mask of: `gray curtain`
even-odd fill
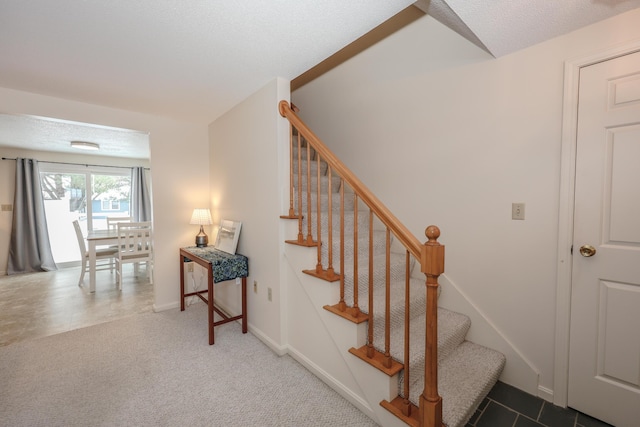
[[[16,158],[16,177],[12,228],[9,251],[8,274],[13,274],[42,271],[50,271],[57,270],[52,254],[45,214],[38,162],[32,159]]]
[[[137,222],[152,221],[150,196],[145,175],[145,168],[141,167],[134,167],[132,170],[132,178],[131,211],[132,221]]]

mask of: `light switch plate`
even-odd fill
[[[524,220],[525,218],[525,203],[512,203],[512,220]]]

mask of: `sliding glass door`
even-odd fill
[[[77,243],[75,239],[72,221],[78,219],[86,234],[86,176],[82,174],[64,173],[47,173],[41,171],[41,177],[47,223],[52,251],[56,264],[80,260],[80,255]]]
[[[40,162],[42,188],[45,204],[45,211],[54,260],[59,265],[80,260],[80,254],[72,222],[78,220],[84,235],[90,230],[107,229],[106,216],[116,216],[125,217],[130,216],[131,170],[127,168],[110,168]]]
[[[131,172],[127,169],[127,175],[103,174],[91,174],[91,194],[90,205],[88,206],[87,213],[91,218],[91,225],[90,229],[107,229],[107,217],[130,217]]]

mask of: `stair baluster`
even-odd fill
[[[306,186],[307,208],[307,235],[305,245],[313,246],[314,242],[312,234],[311,195],[311,169],[309,166],[311,162],[311,147],[307,143],[306,152],[306,162],[307,166],[306,175]],[[317,212],[317,215],[320,216],[320,212]],[[315,243],[318,244],[317,240]]]
[[[359,293],[358,290],[359,285],[358,266],[359,259],[358,255],[358,199],[356,194],[354,193],[353,197],[354,209],[353,241],[354,248],[354,252],[357,256],[354,256],[353,289],[353,304],[350,313],[353,318],[358,318],[361,314],[358,303],[359,303],[358,298]]]
[[[411,300],[410,289],[410,270],[411,256],[408,250],[406,251],[405,262],[405,317],[404,340],[404,374],[405,378],[410,378],[410,365],[409,361],[410,345],[410,329],[406,326],[410,324],[410,304]],[[404,397],[402,409],[402,413],[407,417],[411,417],[412,406],[409,399],[410,392],[409,387],[409,381],[404,381],[403,388],[403,393]]]
[[[428,242],[422,245],[408,230],[319,140],[300,120],[286,101],[281,101],[278,107],[282,116],[287,117],[297,132],[298,141],[297,196],[297,211],[292,215],[294,203],[290,202],[289,217],[298,218],[298,240],[287,242],[307,246],[318,246],[318,261],[314,273],[340,278],[340,300],[337,305],[324,307],[357,323],[368,320],[368,343],[360,349],[351,349],[350,352],[378,367],[390,375],[394,375],[404,368],[403,397],[395,399],[391,402],[383,401],[382,405],[411,425],[442,427],[442,398],[438,395],[437,380],[437,302],[438,276],[443,273],[444,247],[437,242],[440,232],[434,225],[427,229]],[[412,255],[421,265],[421,270],[427,277],[426,304],[425,385],[419,400],[419,411],[413,411],[410,401],[409,361],[410,343],[409,327],[410,317],[410,263]],[[391,345],[391,238],[392,234],[405,248],[406,255],[405,270],[405,312],[403,364],[393,359]],[[383,318],[384,352],[375,351],[374,308],[374,216],[385,226],[385,243],[384,314]],[[362,313],[358,304],[359,292],[359,230],[358,207],[360,201],[369,208],[368,314]],[[347,184],[353,192],[353,245],[355,254],[353,269],[353,300],[350,308],[345,300],[345,188]],[[340,271],[337,275],[333,270],[332,237],[332,175],[334,171],[340,179]],[[321,160],[327,163],[328,191],[328,268],[324,271],[322,260],[321,214]],[[316,231],[314,236],[312,227],[311,168],[311,149],[315,151],[317,170],[317,184]],[[303,207],[303,174],[306,173],[306,217],[302,215]],[[306,172],[302,169],[302,136],[306,140]],[[307,235],[303,237],[303,224],[306,219]],[[295,183],[292,176],[289,183]]]
[[[322,242],[321,238],[322,234],[321,229],[322,225],[321,224],[321,162],[320,155],[316,155],[316,163],[317,167],[316,178],[316,203],[317,207],[316,212],[317,219],[316,224],[317,224],[316,239],[318,244],[317,247],[317,257],[316,274],[321,275],[323,271],[322,260]],[[311,198],[309,193],[309,205],[310,206],[311,202]],[[312,168],[308,168],[309,171]],[[308,151],[310,151],[308,147]]]
[[[344,206],[345,202],[344,195],[344,180],[341,179],[340,190],[340,235],[340,300],[338,306],[339,312],[346,312],[345,291],[345,277],[344,273],[345,269],[344,261],[345,257],[344,242],[344,230],[345,226],[344,221]]]
[[[332,186],[332,175],[331,168],[328,168],[327,172],[328,182],[328,192],[327,190],[328,198],[328,265],[326,273],[326,280],[331,281],[335,281],[339,279],[339,277],[335,272],[333,266],[333,202],[332,193],[333,195]]]
[[[373,276],[374,272],[373,255],[374,251],[373,250],[373,212],[370,208],[369,213],[369,250],[368,271],[369,275],[368,292],[368,313],[374,313],[374,300],[373,296],[374,290],[374,283]],[[374,336],[374,321],[368,321],[368,334],[366,356],[371,360],[374,356],[374,348],[373,344]]]
[[[390,342],[391,338],[390,333],[390,324],[391,326],[390,311],[391,306],[390,304],[391,292],[390,285],[391,281],[390,274],[390,257],[391,249],[390,230],[386,227],[386,256],[385,263],[386,261],[385,274],[385,297],[384,326],[385,330],[384,355],[384,366],[387,368],[391,368],[392,360],[390,352]]]
[[[294,156],[293,144],[294,136],[290,131],[289,138],[289,160],[290,186],[289,193],[290,191],[289,210],[287,216],[281,216],[281,218],[289,219],[293,219],[297,218],[294,208],[294,163],[293,154]],[[300,161],[298,161],[298,165],[300,166]],[[299,170],[298,175],[299,177]]]

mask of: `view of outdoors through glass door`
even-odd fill
[[[111,168],[107,171],[103,168],[55,164],[41,164],[41,179],[47,223],[53,256],[57,265],[80,260],[80,254],[72,222],[78,220],[84,236],[91,230],[107,228],[106,217],[130,217],[129,207],[131,184],[130,170],[125,168]],[[74,170],[81,168],[82,172]]]

